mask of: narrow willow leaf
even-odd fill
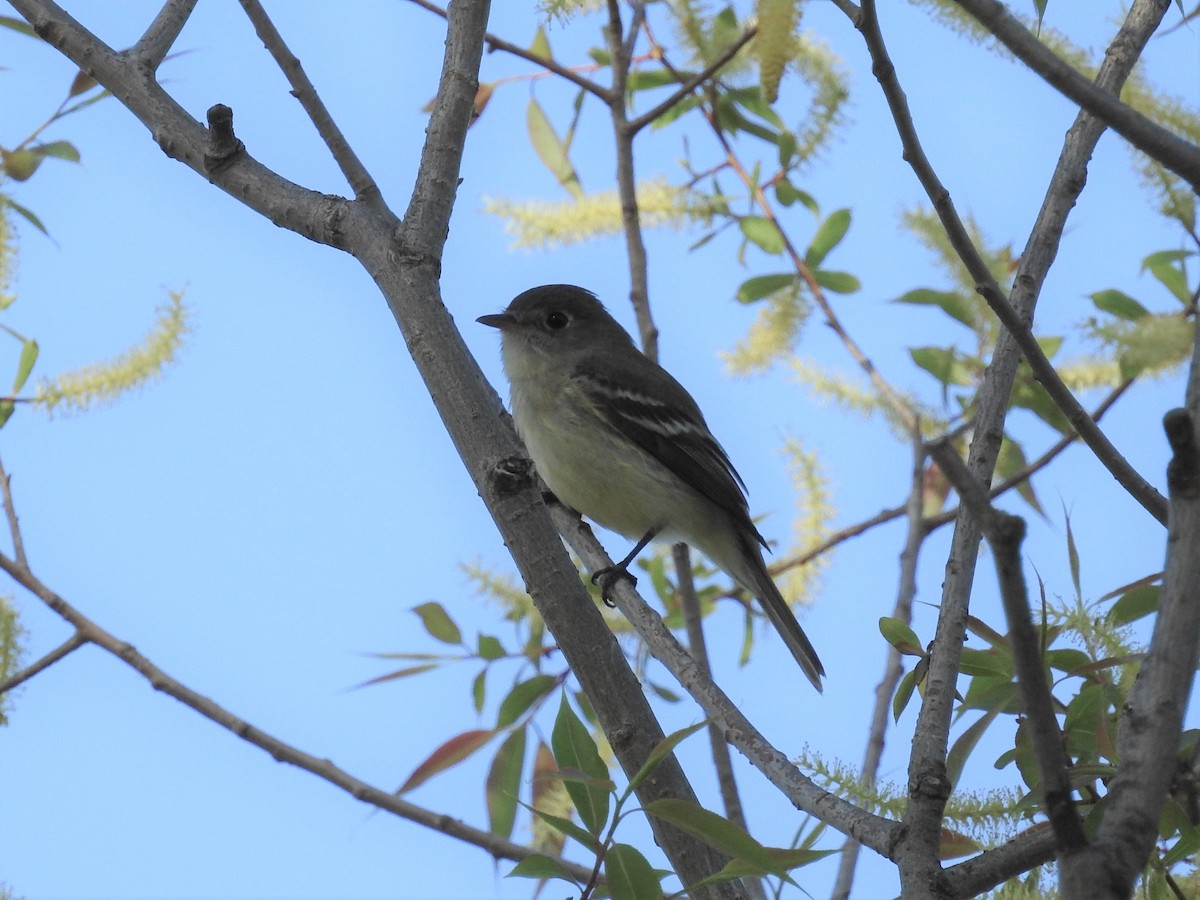
[[[1115,288],[1092,293],[1091,298],[1097,309],[1127,321],[1135,321],[1149,315],[1149,311],[1135,299]]]
[[[608,778],[609,773],[590,734],[573,710],[564,694],[551,736],[551,744],[558,767],[577,769],[596,781]],[[596,785],[577,781],[566,781],[566,788],[586,828],[594,835],[599,835],[608,819],[610,794]]]
[[[916,288],[897,298],[895,302],[918,305],[930,305],[939,307],[950,317],[972,329],[976,327],[978,318],[977,309],[963,294],[946,291],[939,291],[927,288]]]
[[[722,816],[705,809],[693,802],[676,798],[663,798],[646,805],[647,812],[701,839],[730,856],[748,864],[761,874],[772,874],[791,882],[785,867],[768,852],[766,848],[741,828]]]
[[[1108,620],[1112,625],[1117,627],[1129,624],[1157,611],[1159,603],[1160,589],[1159,585],[1146,584],[1133,588],[1120,597],[1108,612]]]
[[[17,394],[24,386],[37,360],[39,349],[36,340],[27,339],[23,341],[16,374],[14,379],[13,394]]]
[[[675,747],[684,740],[710,724],[706,720],[667,735],[653,748],[638,771],[630,781],[625,793],[626,796],[633,793],[636,789],[654,770],[661,762],[673,752]]]
[[[507,873],[506,877],[521,877],[541,880],[558,879],[566,881],[574,885],[577,890],[580,886],[562,864],[553,858],[538,854],[533,854],[521,860]]]
[[[516,729],[504,740],[493,759],[485,784],[485,795],[489,818],[490,832],[510,839],[514,827],[526,747],[526,733],[524,729]]]
[[[502,729],[511,725],[537,701],[546,695],[558,685],[559,679],[551,675],[539,674],[514,686],[501,703],[497,716],[496,729]]]
[[[445,742],[420,764],[398,790],[397,794],[402,794],[420,785],[433,776],[454,766],[466,759],[489,742],[497,733],[492,730],[471,730],[455,736]]]
[[[583,190],[577,174],[567,155],[567,148],[554,131],[553,127],[541,106],[535,98],[531,98],[527,107],[526,121],[530,141],[538,156],[559,182],[570,193],[577,198],[583,196]]]

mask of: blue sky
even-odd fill
[[[54,240],[22,226],[16,303],[4,321],[42,344],[36,377],[108,357],[139,339],[168,290],[185,288],[195,330],[168,377],[110,408],[53,420],[22,409],[0,434],[34,571],[71,603],[185,683],[267,731],[383,787],[398,786],[438,741],[478,724],[468,701],[473,665],[370,689],[349,688],[386,670],[369,652],[435,650],[410,608],[438,600],[468,632],[504,633],[495,608],[476,595],[459,564],[475,561],[508,572],[512,565],[446,436],[381,297],[351,258],[276,228],[165,156],[133,117],[111,100],[61,122],[46,137],[76,144],[83,165],[50,162],[29,182],[4,188],[43,219]],[[281,765],[164,696],[103,652],[87,647],[33,680],[16,698],[10,727],[0,732],[0,879],[25,898],[524,897],[532,890],[480,851],[368,808],[313,777]],[[821,454],[843,526],[902,500],[909,459],[884,428],[821,406],[779,374],[730,381],[718,357],[754,317],[731,300],[739,282],[776,266],[760,255],[740,269],[728,240],[688,254],[697,233],[648,236],[662,360],[695,395],[746,481],[768,537],[787,539],[792,499],[779,446],[791,434]],[[927,150],[956,201],[997,241],[1023,242],[1074,111],[1037,79],[985,50],[956,41],[914,9],[890,4],[883,24]],[[891,131],[856,32],[830,4],[813,3],[805,19],[846,61],[853,74],[852,121],[802,185],[828,210],[851,206],[855,225],[829,262],[860,275],[864,289],[837,310],[889,379],[933,399],[936,388],[908,362],[906,346],[963,338],[934,316],[887,303],[911,287],[946,283],[925,252],[898,226],[899,214],[923,201]],[[858,762],[884,649],[874,622],[892,608],[903,531],[895,524],[846,545],[834,558],[817,603],[802,618],[830,673],[826,695],[817,698],[793,672],[785,650],[764,629],[751,667],[735,667],[740,620],[731,612],[709,629],[727,691],[780,747]],[[272,7],[277,24],[394,208],[404,209],[440,64],[442,22],[407,3],[361,1],[351,7],[309,1]],[[495,333],[473,323],[531,285],[568,280],[596,290],[625,324],[631,323],[620,238],[540,254],[513,250],[500,222],[480,213],[483,196],[559,198],[561,192],[524,139],[525,83],[500,89],[470,136],[444,268],[443,297],[488,376],[505,395]],[[201,4],[161,76],[198,120],[214,102],[232,106],[239,135],[258,159],[317,191],[345,192],[337,171],[236,5]],[[1179,245],[1152,214],[1119,140],[1105,136],[1038,312],[1042,330],[1064,329],[1090,313],[1089,293],[1117,286],[1159,309],[1171,302],[1138,267],[1146,253]],[[1070,510],[1089,598],[1162,567],[1163,534],[1084,451],[1073,449],[1039,484],[1049,521],[1032,520],[1027,556],[1054,595],[1071,594],[1061,508]],[[56,107],[74,72],[68,63],[34,41],[0,30],[0,144],[13,145]],[[1158,420],[1182,398],[1177,378],[1138,386],[1104,422],[1113,439],[1161,490],[1166,453]],[[483,758],[420,788],[411,800],[483,826]],[[1194,30],[1151,42],[1147,73],[1192,104],[1200,87]],[[78,16],[113,47],[132,43],[158,4],[82,4]],[[757,836],[785,844],[798,824],[794,811],[749,771],[741,775]],[[592,107],[581,125],[576,161],[585,189],[609,188],[612,168],[602,111]],[[18,593],[32,660],[69,636],[57,616]],[[669,130],[644,137],[642,172],[679,178],[680,134]],[[519,44],[534,35],[533,4],[496,4],[491,30]],[[948,531],[927,543],[920,569],[919,603],[937,602]],[[559,58],[578,60],[597,39],[593,20],[549,30]],[[799,351],[846,372],[853,367],[827,330],[813,322]],[[886,862],[864,858],[859,897],[893,896],[896,886]],[[882,777],[903,781],[911,713],[891,735]],[[1048,22],[1101,49],[1110,24],[1057,22],[1070,5],[1050,4]],[[980,565],[975,610],[996,615],[989,560]],[[1010,783],[983,752],[970,779],[983,787]],[[564,109],[574,93],[540,81],[535,94],[549,111]],[[485,81],[527,69],[496,52],[484,56]],[[813,896],[828,895],[832,866],[801,874]],[[696,741],[697,788],[711,801],[713,784]],[[694,707],[665,710],[668,730],[698,720]],[[1054,438],[1024,421],[1032,453]],[[935,612],[922,604],[914,626],[929,636]]]

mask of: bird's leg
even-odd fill
[[[636,557],[657,535],[661,529],[656,527],[651,529],[641,538],[630,552],[617,564],[599,569],[591,575],[591,582],[600,586],[602,601],[611,608],[616,604],[611,600],[610,591],[618,579],[625,578],[635,587],[638,579],[628,571],[628,567]]]

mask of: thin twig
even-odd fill
[[[828,536],[825,540],[797,556],[777,562],[768,568],[773,577],[807,563],[849,539],[856,537],[876,526],[901,517],[908,511],[908,503],[885,509],[867,519],[846,527]],[[1035,460],[990,488],[988,496],[993,499],[1026,482],[1036,473],[1050,464],[1053,460],[1078,439],[1078,434],[1072,431],[1064,435]],[[1116,386],[1090,415],[1097,423],[1111,407],[1134,383],[1134,379],[1126,379]],[[924,520],[924,528],[931,532],[953,521],[959,513],[960,506],[956,505]]]
[[[28,566],[23,539],[11,491],[11,479],[0,460],[0,493],[13,544],[15,561],[22,567]]]
[[[89,641],[77,630],[68,639],[53,650],[9,678],[0,683],[0,697],[67,656],[72,652]]]
[[[646,112],[628,122],[626,126],[630,132],[635,133],[652,123],[692,93],[715,75],[737,55],[741,50],[757,33],[757,26],[753,26],[748,29],[722,53],[698,73],[686,79],[678,89],[664,100]]]
[[[688,651],[707,678],[713,678],[706,645],[699,600],[695,588],[688,546],[682,542],[672,545],[672,557],[676,574],[676,583],[688,641]],[[720,730],[714,723],[707,728],[719,790],[727,819],[745,830],[748,828],[737,785],[728,744]],[[759,879],[746,877],[742,883],[755,900],[765,900],[765,894]]]
[[[356,199],[371,203],[379,202],[381,198],[378,186],[343,135],[304,70],[299,60],[291,51],[258,0],[238,0],[254,27],[258,36],[287,79],[292,88],[292,93],[301,104],[323,140],[353,191]]]
[[[610,91],[601,85],[558,63],[552,59],[533,53],[528,50],[487,32],[484,39],[490,51],[499,50],[539,66],[567,80],[606,103],[610,103]],[[442,18],[447,16],[446,10],[427,0],[410,0],[408,1]]]
[[[649,300],[648,258],[641,228],[633,150],[634,132],[629,131],[625,96],[630,69],[633,44],[625,40],[620,12],[620,4],[615,0],[608,0],[609,17],[605,32],[611,62],[612,82],[608,102],[614,137],[617,161],[617,186],[630,275],[629,297],[635,312],[643,353],[657,361],[659,332],[653,318]],[[630,29],[634,39],[639,29]]]
[[[174,44],[197,4],[198,0],[168,0],[136,43],[126,52],[131,56],[141,61],[151,73],[156,71]]]
[[[663,664],[681,686],[722,729],[726,739],[796,807],[815,816],[842,832],[857,838],[866,846],[889,858],[900,835],[898,823],[866,811],[822,788],[802,773],[786,755],[769,743],[717,684],[707,678],[657,614],[625,580],[619,580],[610,593],[618,608],[642,638],[651,654]],[[591,572],[613,564],[594,536],[578,517],[556,503],[549,508],[556,528]]]
[[[929,532],[923,513],[926,452],[919,427],[912,432],[912,462],[909,497],[905,507],[907,526],[905,546],[900,556],[900,577],[892,617],[907,624],[911,622],[913,604],[917,591],[916,570],[921,547]],[[860,778],[861,785],[868,790],[875,785],[885,745],[885,738],[890,719],[891,701],[903,672],[901,657],[896,648],[889,645],[883,675],[875,690],[875,701]],[[857,841],[849,840],[844,847],[832,896],[838,900],[850,898],[854,874],[861,846]]]
[[[1166,522],[1166,500],[1128,462],[1090,418],[1056,371],[1033,334],[1028,317],[1012,304],[996,282],[953,205],[948,191],[937,176],[919,140],[904,93],[900,86],[884,45],[873,3],[864,3],[861,28],[874,62],[874,70],[888,102],[904,151],[904,156],[934,205],[951,244],[976,283],[976,290],[985,300],[1025,356],[1034,375],[1083,440],[1118,482],[1162,524]],[[1018,271],[1017,281],[1032,279],[1031,272]]]
[[[311,755],[267,733],[171,677],[131,645],[106,631],[49,588],[28,569],[4,554],[0,554],[0,568],[76,629],[76,638],[102,648],[142,675],[154,689],[169,696],[245,741],[265,751],[277,761],[300,768],[345,791],[358,800],[395,815],[479,847],[498,858],[520,860],[539,852],[484,830],[478,829],[448,815],[434,812],[398,797],[394,792],[376,787],[355,777],[328,760]],[[588,868],[559,859],[577,879],[586,880]]]
[[[1188,182],[1194,191],[1200,191],[1200,149],[1120,101],[1116,95],[1087,79],[1045,45],[1010,12],[1005,4],[992,0],[956,0],[959,6],[975,18],[1010,51],[1050,85],[1126,139],[1134,146]],[[1168,0],[1157,0],[1159,20],[1171,4]]]

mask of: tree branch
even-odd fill
[[[673,93],[664,100],[643,114],[627,122],[626,127],[633,135],[655,121],[710,79],[734,58],[741,50],[757,33],[757,25],[745,30],[725,51],[698,73],[690,77]]]
[[[369,203],[380,202],[380,193],[377,184],[348,143],[320,98],[298,59],[291,51],[258,0],[238,0],[255,29],[256,33],[291,85],[293,95],[301,104],[347,180],[357,199]]]
[[[127,55],[140,60],[149,72],[155,72],[166,57],[195,8],[198,0],[168,0],[150,25],[136,43],[127,51]]]
[[[275,760],[304,770],[332,784],[364,803],[484,849],[496,859],[520,860],[540,852],[467,824],[446,814],[437,813],[402,799],[393,792],[381,789],[359,779],[327,760],[309,754],[267,733],[168,675],[130,644],[119,639],[99,626],[39,580],[30,570],[4,554],[0,554],[0,568],[76,629],[76,636],[59,648],[60,657],[70,651],[72,642],[95,644],[142,675],[154,689],[169,696],[245,741],[265,751]],[[563,860],[559,860],[577,879],[586,880],[591,869]]]
[[[618,608],[642,638],[649,650],[722,730],[726,739],[798,808],[813,815],[890,859],[900,833],[898,823],[865,811],[821,788],[800,772],[787,756],[770,744],[720,688],[704,675],[697,664],[663,623],[661,618],[628,583],[622,580],[614,586],[611,595]],[[591,572],[611,565],[611,561],[595,537],[579,518],[555,503],[550,510],[560,532]]]
[[[905,818],[905,839],[898,858],[902,885],[921,891],[946,882],[937,859],[944,805],[950,791],[945,768],[950,720],[981,532],[979,522],[964,508],[957,517],[927,679],[909,766],[909,803]],[[1055,256],[1066,218],[1085,182],[1087,162],[1104,126],[1082,112],[1068,135],[1016,278],[1010,308],[1023,328],[1002,333],[976,397],[976,428],[968,459],[968,469],[981,485],[990,483],[1001,441],[1019,359],[1018,338],[1027,334],[1044,277]],[[957,252],[980,285],[991,281],[948,196],[921,149],[908,106],[881,34],[874,0],[864,0],[854,24],[863,34],[879,82],[904,145],[905,156],[930,197]],[[1123,52],[1108,52],[1096,82],[1110,92],[1118,91],[1154,27],[1145,2],[1137,0],[1112,44]],[[1071,421],[1081,435],[1088,432],[1082,416]],[[1142,501],[1154,506],[1153,494],[1143,491]],[[1030,354],[1041,354],[1035,340]]]
[[[1021,565],[1021,546],[1025,533],[1025,522],[1021,519],[992,507],[982,486],[972,476],[958,454],[948,442],[936,441],[928,449],[974,517],[980,521],[993,552],[1002,601],[1010,628],[1009,636],[1018,683],[1037,763],[1045,809],[1055,833],[1060,860],[1087,846],[1081,818],[1075,806],[1069,773],[1070,763],[1054,710],[1052,697],[1045,673],[1044,650],[1030,618],[1028,596]]]
[[[955,0],[960,7],[976,19],[1012,53],[1049,84],[1107,126],[1117,132],[1134,146],[1188,182],[1194,191],[1200,191],[1200,149],[1177,136],[1119,100],[1118,95],[1087,79],[1043,44],[999,0]],[[1169,0],[1156,0],[1142,5],[1146,14],[1154,18],[1154,29],[1171,4]],[[1140,54],[1143,44],[1132,49],[1135,56]]]
[[[89,642],[79,631],[75,631],[66,641],[31,664],[4,681],[0,683],[0,696],[7,693],[64,658],[77,649]],[[14,562],[14,565],[22,565]]]

